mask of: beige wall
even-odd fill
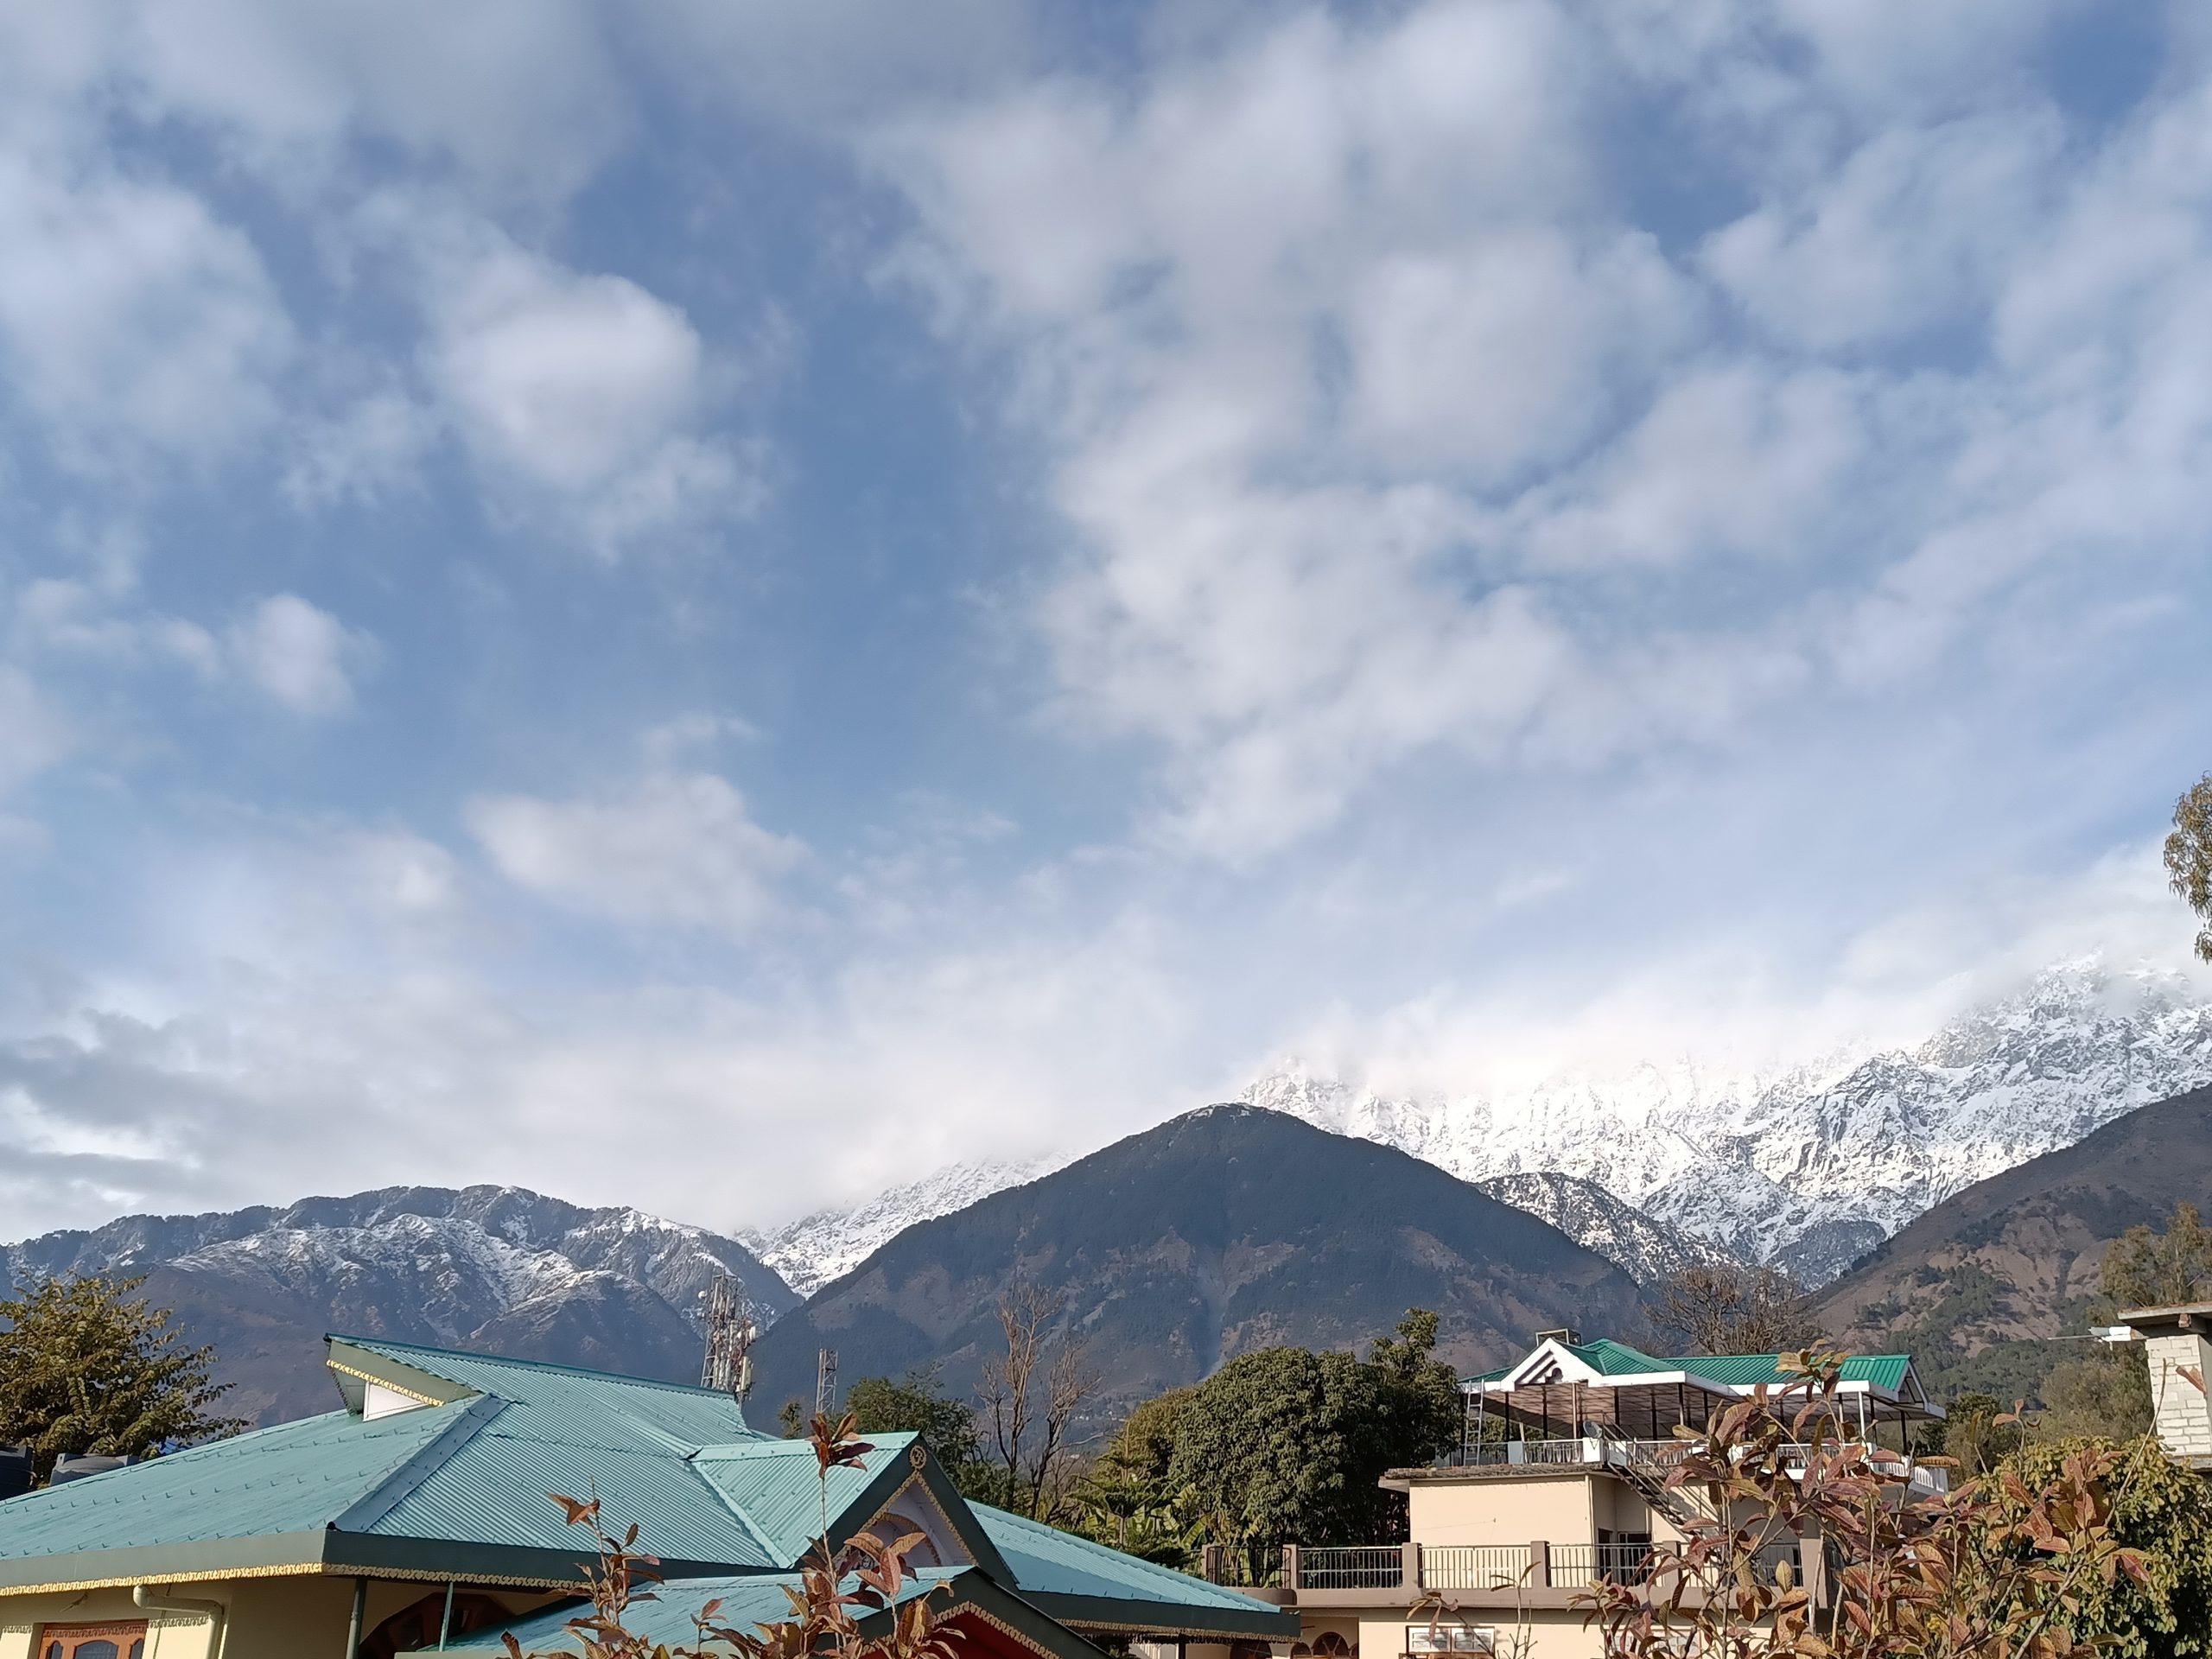
[[[1619,1484],[1609,1478],[1578,1474],[1565,1478],[1414,1483],[1409,1496],[1409,1521],[1412,1540],[1427,1546],[1522,1544],[1541,1539],[1555,1544],[1594,1542],[1593,1487]]]
[[[221,1659],[343,1659],[354,1582],[343,1577],[300,1576],[251,1579],[216,1584],[174,1586],[176,1595],[223,1601],[230,1610]],[[62,1594],[0,1597],[0,1659],[34,1659],[35,1634],[42,1624],[144,1619],[149,1623],[148,1659],[210,1659],[210,1620],[200,1614],[139,1611],[133,1604],[128,1588]],[[365,1635],[388,1617],[429,1594],[442,1594],[442,1585],[370,1580],[363,1629]],[[544,1604],[549,1597],[519,1591],[499,1598],[518,1611]]]
[[[36,1651],[36,1636],[45,1625],[145,1620],[149,1624],[147,1659],[209,1659],[209,1622],[203,1615],[143,1611],[133,1605],[129,1589],[0,1599],[0,1659],[29,1659]]]
[[[1602,1648],[1599,1632],[1585,1625],[1581,1611],[1528,1611],[1517,1618],[1511,1610],[1464,1615],[1464,1623],[1492,1631],[1498,1659],[1600,1659]],[[1427,1617],[1410,1617],[1407,1610],[1398,1610],[1386,1619],[1370,1614],[1362,1617],[1357,1659],[1399,1659],[1405,1653],[1408,1624],[1427,1625]]]

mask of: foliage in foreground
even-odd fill
[[[657,1599],[658,1560],[637,1550],[639,1529],[633,1523],[619,1538],[607,1529],[599,1500],[553,1496],[569,1524],[588,1526],[598,1544],[598,1560],[587,1579],[590,1608],[566,1623],[584,1659],[728,1659],[730,1653],[752,1659],[955,1659],[954,1634],[933,1616],[928,1594],[903,1596],[912,1578],[904,1559],[923,1536],[916,1532],[886,1542],[863,1532],[836,1549],[829,1536],[827,1479],[830,1468],[859,1464],[874,1446],[856,1438],[849,1413],[836,1424],[822,1414],[812,1419],[810,1437],[817,1458],[821,1527],[815,1548],[801,1568],[798,1586],[785,1587],[791,1616],[748,1630],[720,1623],[721,1600],[709,1601],[694,1613],[695,1643],[669,1646],[635,1633],[626,1623],[635,1605]],[[864,1639],[861,1621],[885,1609],[895,1609],[887,1633]],[[501,1640],[510,1659],[534,1659],[509,1632]]]
[[[2145,1553],[2120,1541],[2115,1514],[2136,1496],[2146,1466],[2107,1441],[2039,1448],[2041,1460],[1961,1483],[1955,1491],[1914,1498],[1901,1455],[1839,1440],[1838,1360],[1791,1356],[1798,1376],[1779,1391],[1762,1389],[1719,1414],[1703,1434],[1688,1433],[1668,1484],[1691,1514],[1683,1540],[1656,1544],[1635,1582],[1605,1583],[1586,1599],[1590,1621],[1603,1629],[1608,1654],[1644,1659],[1690,1652],[1725,1659],[2088,1659],[2139,1624],[2145,1597],[2159,1593]],[[1805,1536],[1823,1539],[1835,1594],[1817,1598],[1789,1564]],[[2144,1654],[2185,1651],[2171,1647],[2136,1649]]]
[[[240,1420],[215,1415],[213,1409],[229,1386],[213,1382],[213,1349],[183,1347],[170,1309],[156,1307],[136,1294],[143,1280],[86,1276],[48,1280],[0,1304],[0,1442],[30,1444],[35,1481],[46,1482],[61,1454],[149,1456],[173,1446],[233,1434],[246,1425]]]

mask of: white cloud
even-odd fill
[[[765,463],[758,450],[708,435],[703,425],[718,380],[703,340],[683,311],[623,276],[581,273],[525,251],[483,225],[450,219],[435,228],[418,277],[433,330],[426,365],[431,380],[494,490],[608,556],[654,533],[682,533],[715,516],[744,516],[758,509],[765,487]]]
[[[282,594],[262,599],[232,625],[225,638],[229,658],[249,683],[290,711],[303,715],[327,715],[345,709],[353,702],[354,679],[375,658],[375,643],[365,633],[349,629],[335,617],[295,594]]]
[[[776,884],[804,861],[804,844],[764,829],[753,820],[741,794],[717,774],[655,772],[621,793],[559,801],[511,794],[473,798],[465,814],[469,827],[502,874],[517,886],[579,912],[632,924],[747,934],[779,912]]]
[[[429,165],[455,168],[488,191],[528,199],[563,196],[590,175],[626,127],[630,113],[594,10],[581,0],[487,0],[459,14],[430,0],[394,0],[391,4],[287,3],[262,0],[90,0],[66,8],[14,7],[0,22],[0,60],[15,69],[10,91],[19,116],[42,102],[123,103],[140,119],[173,119],[219,145],[226,158],[296,194],[310,190],[347,162],[346,142],[365,139]]]
[[[78,740],[72,723],[21,670],[0,663],[0,791],[4,791],[52,766],[69,753]]]
[[[215,455],[265,424],[277,408],[275,384],[295,350],[293,327],[252,244],[186,190],[98,170],[81,174],[63,158],[0,151],[0,244],[10,251],[0,265],[0,342],[15,387],[71,460],[104,459],[111,439],[196,459]]]
[[[971,107],[888,121],[865,151],[913,202],[919,230],[890,269],[916,282],[939,326],[1013,365],[1008,422],[1039,443],[1072,545],[1039,605],[1064,721],[1155,744],[1162,786],[1154,827],[1180,844],[1235,861],[1325,829],[1408,768],[1590,766],[1736,741],[1751,721],[1904,686],[2055,592],[2050,572],[2094,568],[2123,586],[2113,555],[2174,559],[2202,542],[2208,442],[2190,378],[2202,334],[2187,306],[2212,275],[2197,232],[2205,198],[2186,128],[2196,99],[2103,134],[2072,126],[2025,67],[2058,7],[2012,22],[1878,31],[1791,12],[1811,53],[1781,56],[1747,8],[1712,7],[1662,50],[1651,14],[1434,3],[1357,27],[1267,13],[1144,64],[1135,85],[1062,76]],[[1656,97],[1684,131],[1713,137],[1704,189],[1759,204],[1700,241],[1650,234],[1605,111]],[[1921,48],[1948,65],[1982,28],[2015,69],[1955,99],[1885,96],[1868,64]],[[1934,340],[1933,362],[1882,355]]]

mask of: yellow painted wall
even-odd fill
[[[1599,1477],[1523,1480],[1487,1479],[1447,1482],[1414,1482],[1409,1496],[1409,1523],[1413,1540],[1426,1546],[1524,1544],[1539,1539],[1555,1544],[1595,1542],[1592,1489]]]
[[[230,1610],[221,1659],[342,1659],[354,1586],[350,1577],[300,1576],[247,1579],[222,1583],[175,1586],[175,1594],[225,1602]],[[210,1659],[210,1620],[200,1614],[139,1611],[127,1589],[0,1598],[0,1659],[35,1659],[36,1633],[42,1624],[146,1619],[149,1624],[148,1659]],[[442,1595],[442,1585],[372,1580],[369,1584],[363,1630],[365,1636],[385,1618],[428,1595]],[[533,1592],[500,1592],[499,1599],[518,1612],[543,1605],[551,1598]]]
[[[47,1625],[145,1620],[149,1625],[147,1659],[210,1659],[209,1621],[201,1615],[143,1611],[135,1606],[127,1588],[52,1595],[0,1598],[0,1659],[30,1659],[36,1653],[40,1631]]]
[[[1465,1622],[1493,1631],[1498,1659],[1602,1659],[1599,1632],[1584,1626],[1582,1613],[1563,1611],[1529,1611],[1518,1620],[1510,1610],[1467,1615]],[[1426,1618],[1412,1618],[1401,1608],[1386,1619],[1372,1614],[1362,1618],[1357,1659],[1401,1659],[1406,1651],[1408,1624],[1426,1624]]]

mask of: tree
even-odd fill
[[[861,1378],[852,1386],[844,1402],[861,1434],[913,1432],[964,1496],[987,1498],[995,1495],[1000,1485],[980,1451],[976,1413],[970,1405],[946,1396],[938,1381],[935,1364],[909,1372],[901,1382],[881,1377]]]
[[[2212,1292],[2212,1230],[2204,1226],[2194,1205],[2178,1203],[2162,1233],[2144,1225],[2133,1226],[2107,1248],[2101,1271],[2103,1294],[2117,1308],[2168,1306],[2203,1300]]]
[[[1001,1296],[997,1312],[1006,1351],[984,1363],[977,1388],[1002,1476],[1007,1507],[1033,1518],[1049,1519],[1060,1504],[1071,1428],[1096,1383],[1080,1339],[1054,1338],[1050,1328],[1062,1309],[1061,1298],[1033,1283],[1018,1280]]]
[[[2209,772],[2177,799],[2173,816],[2174,827],[2164,843],[2164,858],[2171,888],[2205,923],[2194,941],[2196,956],[2212,963],[2212,772]]]
[[[170,1446],[231,1435],[246,1426],[243,1421],[213,1414],[212,1408],[230,1387],[213,1382],[213,1349],[181,1347],[172,1310],[155,1307],[136,1294],[143,1280],[86,1276],[46,1281],[0,1307],[0,1443],[28,1442],[32,1447],[35,1480],[47,1481],[57,1458],[65,1454],[149,1456]]]
[[[2070,1460],[2084,1457],[2110,1463],[2108,1534],[2112,1542],[2138,1553],[2144,1570],[2140,1579],[2123,1573],[2109,1583],[2095,1579],[2081,1586],[2081,1633],[2107,1640],[2121,1659],[2171,1659],[2212,1653],[2212,1484],[2167,1459],[2154,1439],[2141,1437],[2121,1447],[2100,1439],[2048,1440],[2039,1432],[2033,1442],[2017,1452],[2002,1465],[1992,1492],[1991,1519],[1999,1527],[2016,1522],[2026,1513],[2023,1496],[2050,1491]]]
[[[2101,1298],[2090,1309],[2093,1321],[2109,1324],[2125,1308],[2174,1305],[2202,1300],[2212,1291],[2212,1230],[2203,1226],[2195,1205],[2180,1203],[2161,1232],[2138,1224],[2108,1245],[2101,1268]],[[2124,1441],[2151,1432],[2153,1415],[2147,1364],[2139,1344],[2104,1345],[2056,1368],[2041,1391],[2046,1410],[2037,1425],[2040,1439],[2100,1436]]]
[[[1970,1392],[1958,1395],[1949,1406],[1942,1428],[1942,1453],[1956,1462],[1961,1475],[1974,1477],[1985,1475],[2001,1460],[2018,1450],[2023,1438],[2018,1424],[1995,1397],[1985,1393]]]
[[[1772,1266],[1747,1267],[1731,1262],[1693,1263],[1663,1281],[1660,1304],[1649,1314],[1656,1345],[1667,1352],[1705,1355],[1779,1353],[1817,1345],[1821,1338],[1806,1294],[1787,1273]]]
[[[1913,1498],[1908,1469],[1899,1455],[1840,1439],[1840,1359],[1790,1355],[1796,1373],[1786,1385],[1731,1404],[1700,1433],[1678,1431],[1684,1443],[1665,1482],[1682,1503],[1682,1537],[1656,1539],[1633,1575],[1601,1583],[1582,1599],[1607,1654],[1628,1659],[1668,1659],[1686,1653],[1749,1659],[2091,1659],[2115,1631],[2098,1598],[2152,1582],[2144,1554],[2114,1537],[2114,1521],[2135,1465],[2120,1448],[2094,1441],[2063,1447],[2030,1479],[2012,1465],[1948,1491]],[[1817,1599],[1796,1570],[1808,1537],[1820,1540],[1819,1560],[1836,1593]]]
[[[1395,1542],[1404,1526],[1402,1501],[1376,1484],[1387,1469],[1425,1464],[1455,1441],[1459,1427],[1459,1396],[1452,1370],[1430,1357],[1437,1327],[1433,1314],[1413,1309],[1392,1338],[1378,1341],[1366,1363],[1348,1354],[1278,1346],[1239,1356],[1192,1390],[1178,1411],[1167,1482],[1198,1524],[1221,1541],[1262,1550],[1287,1542],[1321,1545]]]

